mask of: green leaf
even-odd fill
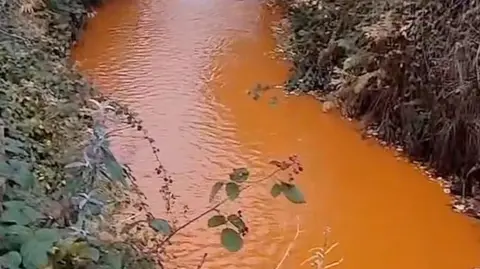
[[[9,178],[13,176],[15,172],[13,168],[6,162],[5,161],[1,161],[0,164],[0,176],[4,177]]]
[[[44,228],[37,230],[34,234],[35,240],[42,242],[48,243],[53,246],[54,243],[58,242],[61,238],[59,231],[57,229],[53,229]]]
[[[278,196],[282,193],[282,186],[279,184],[275,183],[272,187],[270,193],[274,198]]]
[[[293,203],[298,204],[306,203],[306,202],[302,193],[295,185],[282,182],[282,190],[285,196],[289,201]]]
[[[226,217],[222,215],[214,215],[216,216],[212,216],[208,221],[208,227],[215,227],[226,224],[227,222]]]
[[[16,175],[11,179],[17,184],[24,189],[26,189],[30,188],[34,185],[35,181],[35,178],[33,173],[28,169],[24,167],[23,168],[17,171]]]
[[[4,232],[1,236],[2,237],[1,241],[10,249],[20,249],[21,245],[22,245],[26,242],[32,239],[34,234],[32,230],[29,228],[25,226],[17,225],[11,225],[6,228]]]
[[[241,183],[247,180],[249,176],[249,171],[245,168],[234,168],[232,174],[231,172],[229,176],[231,180],[238,183]]]
[[[221,243],[228,251],[232,252],[236,252],[240,250],[243,246],[243,240],[239,234],[239,233],[234,230],[230,228],[226,228],[222,230],[221,235]]]
[[[240,189],[238,185],[237,184],[233,182],[230,182],[226,184],[226,193],[228,197],[230,200],[234,200],[238,197],[240,193]]]
[[[234,225],[239,231],[243,231],[246,227],[246,225],[244,221],[237,215],[233,214],[232,214],[227,217],[228,221]]]
[[[67,255],[71,254],[75,255],[74,251],[73,253],[75,241],[78,239],[75,237],[69,237],[64,239],[63,239],[56,243],[54,247],[58,248],[58,251],[56,251],[53,257],[54,262],[55,261],[59,261],[63,259]]]
[[[42,268],[48,264],[48,257],[47,252],[51,249],[51,245],[47,242],[40,242],[36,240],[31,240],[21,246],[20,252],[23,259],[23,266],[27,269],[35,269]]]
[[[96,262],[99,260],[100,256],[100,251],[96,248],[87,246],[87,247],[81,249],[77,255],[81,258],[88,259],[92,260],[92,261]]]
[[[171,226],[170,225],[166,220],[162,219],[155,219],[151,221],[150,226],[155,230],[158,232],[162,233],[163,235],[167,235],[171,234],[172,230]]]
[[[11,251],[1,256],[0,257],[0,268],[17,269],[21,265],[22,259],[21,255],[17,252],[15,251]]]
[[[85,241],[77,241],[79,242],[71,241],[60,241],[58,246],[56,247],[63,247],[70,253],[75,256],[81,256],[83,252],[84,254],[86,251],[89,247],[89,243]]]
[[[69,178],[66,180],[66,190],[68,193],[75,194],[80,190],[86,185],[86,181],[80,176],[79,177],[75,177]]]
[[[34,176],[30,169],[31,165],[26,162],[18,160],[9,160],[9,163],[5,162],[0,162],[0,176],[6,178],[11,181],[12,181],[20,186],[25,189],[33,186],[34,182]]]
[[[105,259],[106,260],[105,263],[108,264],[110,269],[122,269],[122,256],[118,251],[112,250],[108,252]]]
[[[106,161],[105,159],[105,165],[108,172],[112,181],[119,181],[125,186],[127,185],[123,171],[122,167],[114,160],[107,159]]]
[[[22,201],[8,201],[3,204],[6,209],[0,216],[0,222],[9,223],[14,223],[20,225],[27,225],[37,220],[42,217],[41,213],[40,213]]]
[[[104,163],[107,171],[110,177],[110,180],[115,181],[119,181],[125,186],[129,185],[128,184],[125,175],[124,175],[122,166],[119,164],[114,155],[106,146],[102,146],[102,150],[104,154]]]
[[[93,216],[97,216],[102,214],[102,207],[101,205],[91,204],[87,204],[86,209],[87,207],[89,211]]]
[[[6,151],[17,155],[21,155],[28,156],[28,153],[23,149],[26,147],[25,143],[22,142],[11,138],[5,137],[4,139],[5,145],[5,149]]]
[[[222,182],[216,182],[213,186],[210,194],[209,201],[210,202],[212,202],[217,194],[223,186],[226,183]]]

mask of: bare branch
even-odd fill
[[[228,198],[225,198],[225,199],[221,201],[212,207],[208,209],[202,213],[188,221],[177,229],[171,233],[160,243],[159,247],[161,247],[165,245],[170,239],[180,231],[182,230],[191,224],[207,215],[212,212],[216,211],[219,207],[229,201],[232,201]],[[256,182],[256,183],[264,181],[269,179],[279,172],[283,170],[281,169],[276,169],[271,173],[266,176],[260,180]],[[242,192],[250,188],[255,185],[248,185],[240,190],[240,192]]]
[[[205,262],[208,255],[209,254],[205,253],[204,254],[200,263],[197,267],[196,269],[201,269],[203,266]]]
[[[275,268],[275,269],[279,269],[286,259],[290,254],[291,249],[293,248],[294,244],[297,239],[299,235],[302,231],[300,229],[300,221],[298,215],[297,217],[297,226],[296,233],[293,239],[288,246],[282,258]]]
[[[326,228],[324,232],[324,239],[323,246],[319,247],[315,247],[309,250],[309,252],[315,252],[310,257],[303,261],[300,265],[302,266],[306,264],[311,262],[313,266],[317,269],[325,269],[332,268],[342,263],[343,262],[343,258],[341,258],[341,259],[328,264],[325,263],[326,255],[331,252],[334,248],[338,246],[339,244],[338,242],[334,242],[333,244],[329,246],[328,239],[328,234],[330,233],[330,229]]]

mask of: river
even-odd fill
[[[354,124],[343,119],[334,113],[322,113],[321,104],[309,97],[285,97],[279,89],[256,101],[245,93],[257,84],[279,84],[288,77],[288,64],[271,58],[268,53],[276,46],[269,27],[276,18],[259,0],[114,0],[101,7],[72,54],[81,69],[105,92],[127,104],[140,114],[145,126],[160,148],[160,159],[174,179],[173,190],[178,197],[175,214],[180,223],[186,220],[181,213],[184,204],[188,205],[187,217],[196,215],[207,207],[210,189],[216,179],[225,179],[232,168],[246,166],[258,177],[271,171],[270,159],[283,159],[292,154],[298,154],[305,171],[297,180],[307,199],[307,205],[294,205],[281,198],[271,199],[268,187],[260,186],[242,195],[242,199],[222,209],[233,213],[241,208],[251,230],[245,238],[245,246],[240,252],[232,254],[220,247],[218,231],[206,228],[206,220],[202,220],[179,233],[169,251],[177,257],[168,261],[169,268],[196,268],[205,252],[209,253],[204,268],[242,268],[275,269],[295,235],[298,222],[302,231],[281,268],[309,268],[299,264],[309,256],[308,250],[323,243],[323,229],[331,227],[330,239],[341,243],[328,257],[328,262],[344,257],[343,264],[334,268],[353,269],[406,269],[469,269],[480,265],[480,230],[477,222],[454,212],[448,206],[449,200],[437,183],[430,180],[414,167],[374,141],[362,139]],[[116,148],[123,160],[132,167],[154,213],[160,217],[164,213],[163,201],[159,192],[160,182],[154,171],[155,163],[149,146],[144,140],[126,137],[116,141]],[[275,105],[270,100],[271,95],[278,97]]]

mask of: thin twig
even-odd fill
[[[343,256],[340,260],[333,262],[325,266],[323,269],[326,269],[331,268],[335,266],[340,265],[343,261],[343,259],[344,261]]]
[[[205,262],[208,255],[209,254],[205,253],[204,254],[200,263],[197,267],[196,269],[201,269],[203,266]]]
[[[133,128],[129,125],[127,126],[121,127],[108,131],[105,136],[109,137],[115,134],[116,133],[121,132],[128,129]]]
[[[326,269],[334,267],[342,263],[343,261],[343,257],[339,260],[326,264],[325,263],[326,256],[336,247],[340,244],[336,242],[329,246],[328,237],[328,235],[330,232],[329,228],[327,228],[324,233],[324,239],[323,246],[319,247],[315,247],[309,250],[309,252],[314,252],[314,254],[302,262],[300,265],[301,266],[305,265],[307,263],[312,262],[316,269]]]
[[[480,54],[480,46],[479,44],[476,54],[475,61],[475,65],[477,80],[477,86],[480,85],[480,77],[479,66],[478,62]]]
[[[139,212],[135,214],[133,214],[133,215],[122,220],[119,220],[117,224],[117,225],[127,222],[136,218],[144,213],[145,212]]]
[[[27,39],[23,37],[13,34],[9,33],[6,31],[0,28],[0,32],[11,37],[16,38],[22,41],[27,45],[31,44],[30,43],[30,40]]]
[[[294,244],[298,237],[301,232],[300,227],[300,223],[298,215],[297,217],[297,228],[296,233],[293,239],[289,244],[282,258],[275,268],[275,269],[279,269],[289,255],[292,248],[293,248]]]
[[[6,159],[5,144],[4,140],[5,138],[5,124],[3,120],[1,118],[0,120],[0,161],[4,161]]]

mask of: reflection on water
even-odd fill
[[[271,107],[266,97],[254,102],[245,92],[257,84],[280,84],[288,75],[288,64],[273,60],[267,55],[275,45],[268,26],[275,17],[257,0],[185,0],[177,1],[155,0],[112,0],[100,10],[89,26],[84,39],[73,53],[81,68],[106,92],[123,101],[139,113],[149,134],[157,140],[162,161],[175,180],[173,190],[178,196],[177,210],[182,211],[181,203],[189,205],[189,216],[194,216],[208,207],[208,196],[214,180],[225,179],[232,167],[248,166],[257,177],[270,172],[269,160],[298,154],[306,171],[297,181],[307,197],[308,205],[293,205],[282,199],[269,198],[269,186],[261,186],[246,193],[241,200],[222,209],[226,212],[243,211],[250,229],[244,249],[239,253],[231,254],[220,248],[218,231],[206,229],[206,219],[179,233],[170,249],[178,257],[168,264],[180,268],[196,268],[205,252],[209,253],[205,268],[275,268],[296,232],[296,215],[300,219],[302,232],[282,268],[300,268],[300,263],[309,256],[308,250],[323,243],[322,231],[327,224],[333,229],[332,237],[341,243],[330,258],[345,257],[345,262],[337,268],[401,269],[409,268],[428,269],[446,269],[469,268],[480,264],[480,234],[476,222],[451,212],[447,205],[448,199],[436,184],[429,181],[406,162],[395,159],[392,153],[369,141],[362,140],[351,125],[335,115],[323,114],[319,103],[307,97],[285,97],[277,91],[278,105]],[[154,173],[155,163],[149,146],[142,140],[126,137],[117,142],[119,154],[134,170],[155,214],[162,217],[164,205],[158,190],[161,183]],[[180,222],[186,220],[180,212],[176,215]]]

